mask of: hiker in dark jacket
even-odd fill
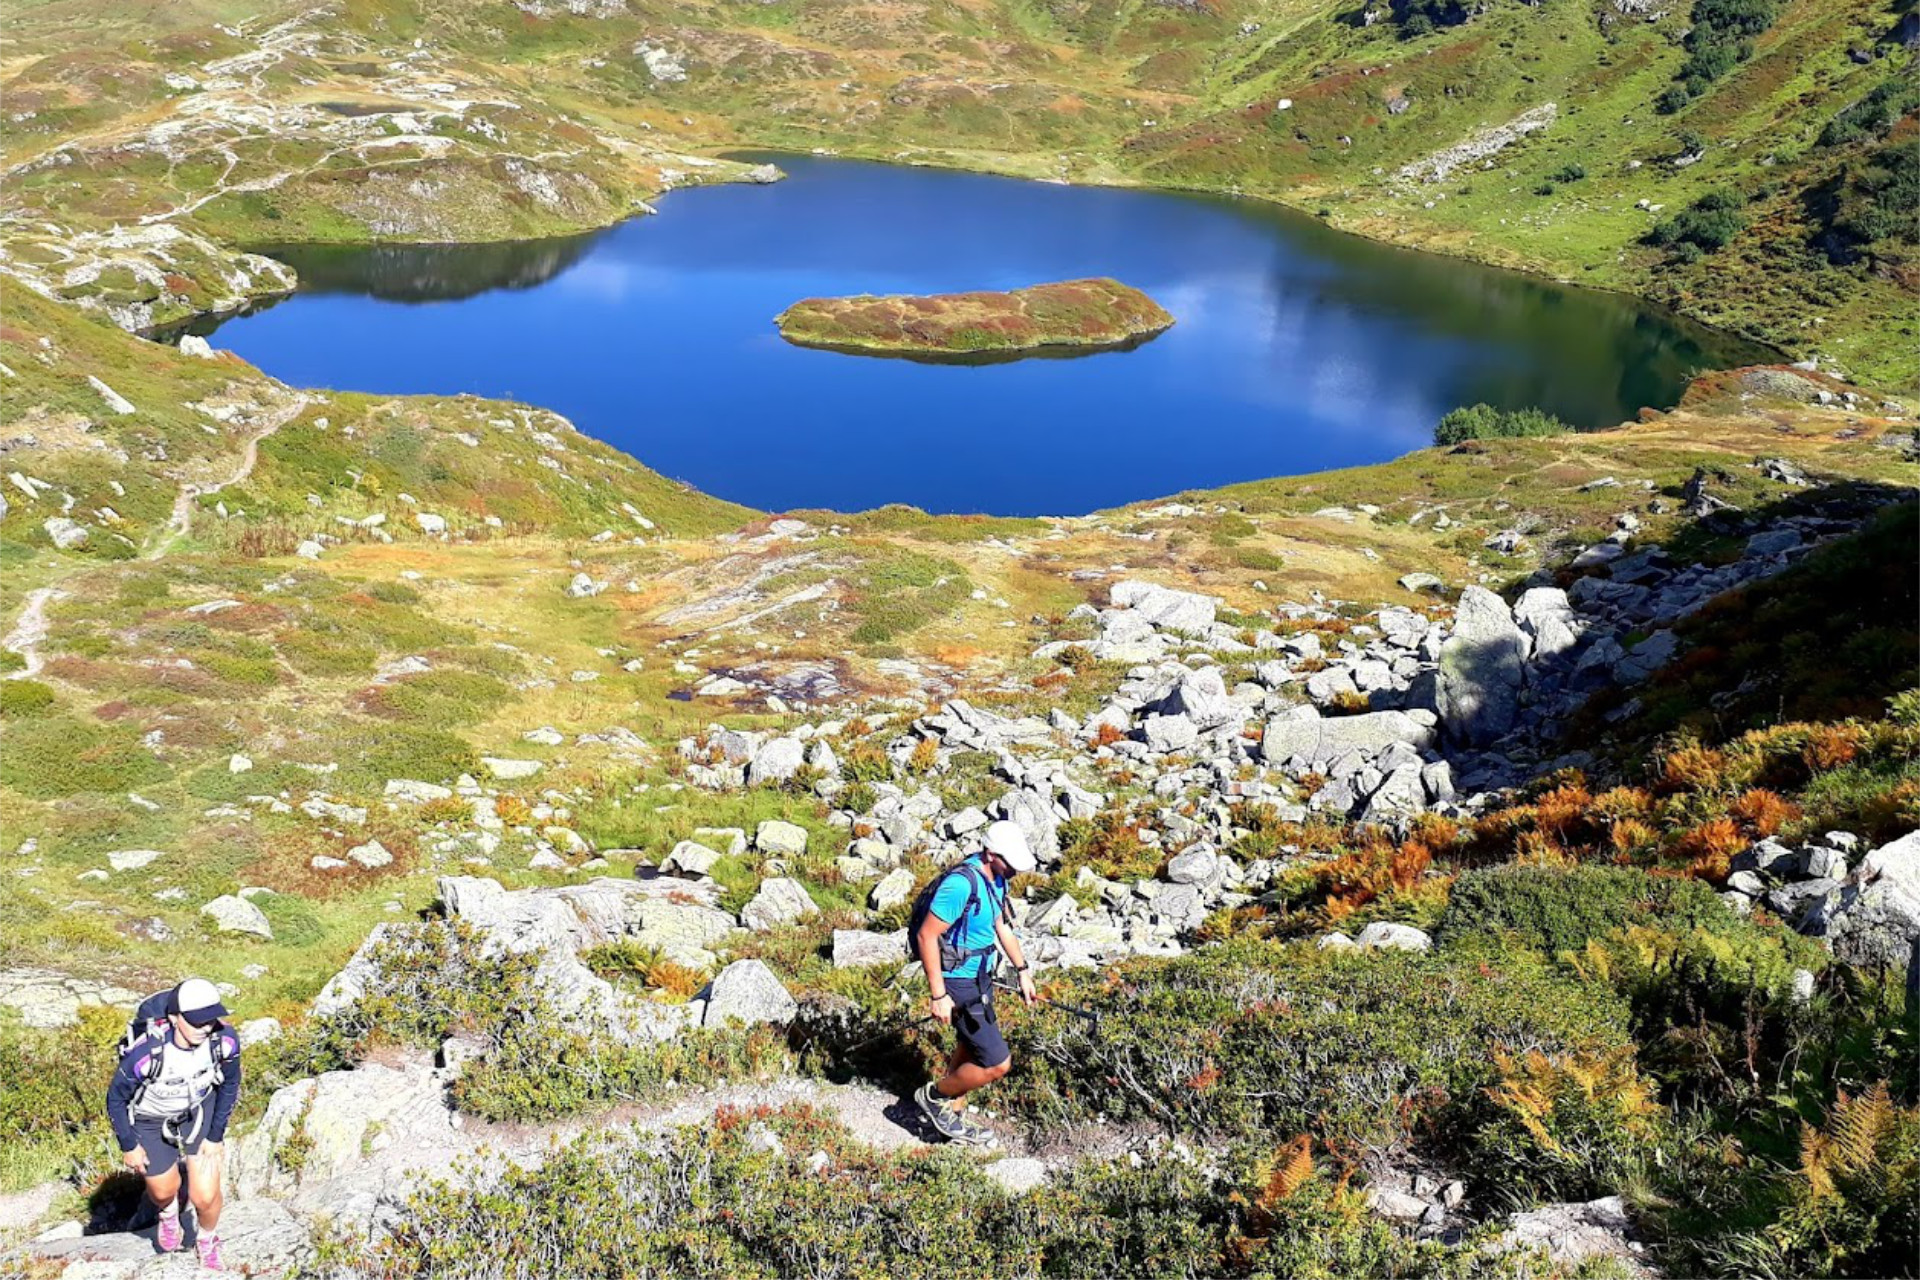
[[[217,1226],[222,1207],[223,1140],[240,1086],[239,1042],[215,987],[205,979],[189,978],[174,988],[148,998],[137,1010],[107,1094],[107,1107],[127,1168],[141,1174],[159,1216],[156,1240],[163,1253],[180,1249],[184,1239],[178,1202],[183,1158],[196,1221],[196,1248],[203,1267],[223,1270]]]
[[[932,1017],[956,1029],[957,1041],[943,1078],[923,1086],[915,1095],[916,1104],[937,1131],[950,1140],[985,1146],[995,1141],[991,1131],[965,1118],[963,1096],[1005,1076],[1011,1065],[1011,1052],[998,1026],[993,1003],[993,975],[1002,951],[1017,972],[1020,992],[1029,1005],[1036,1001],[1034,985],[1019,941],[1005,919],[1006,889],[1013,874],[1035,870],[1037,862],[1020,827],[1011,821],[997,821],[986,829],[982,851],[947,871],[932,886],[925,913],[912,939],[930,984]]]

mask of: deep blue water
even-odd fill
[[[1581,426],[1614,425],[1645,405],[1671,406],[1692,370],[1762,357],[1760,350],[1629,300],[1338,235],[1309,218],[1250,201],[1044,184],[919,168],[783,156],[790,179],[774,185],[685,189],[662,198],[659,213],[590,236],[500,247],[281,250],[304,276],[301,294],[218,327],[216,341],[293,384],[382,392],[478,393],[550,407],[661,472],[760,509],[862,509],[898,501],[941,512],[1076,513],[1196,487],[1373,462],[1426,445],[1437,418],[1459,404],[1540,405]],[[794,347],[777,336],[771,317],[799,298],[824,295],[993,289],[1105,274],[1150,293],[1178,319],[1174,328],[1135,350],[977,366],[934,365]]]

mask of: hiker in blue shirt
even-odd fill
[[[982,851],[947,870],[924,892],[910,924],[912,944],[929,980],[932,1017],[956,1029],[957,1041],[943,1078],[923,1086],[915,1093],[915,1103],[936,1131],[950,1140],[985,1146],[996,1141],[991,1131],[964,1118],[962,1098],[970,1092],[1004,1077],[1011,1065],[1011,1052],[999,1029],[993,1005],[993,974],[1002,950],[1017,972],[1021,994],[1030,1006],[1037,998],[1022,946],[1005,919],[1007,885],[1013,875],[1034,870],[1037,862],[1020,827],[1009,821],[997,821],[986,829]]]

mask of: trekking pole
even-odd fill
[[[1036,996],[1039,1001],[1085,1020],[1097,1029],[1100,1019],[1100,1014],[1085,1008],[1043,996]],[[994,985],[997,989],[1017,995],[1021,993],[1018,987],[1002,981],[996,981]]]

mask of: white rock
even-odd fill
[[[266,915],[251,902],[233,895],[223,895],[202,906],[201,913],[210,917],[219,933],[246,933],[270,940],[274,937]]]

